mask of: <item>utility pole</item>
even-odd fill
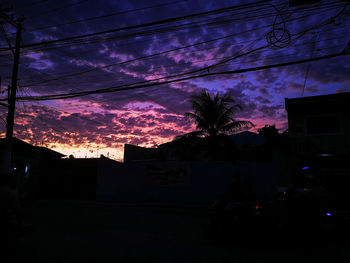
[[[15,112],[16,100],[16,96],[18,76],[18,72],[20,53],[21,36],[23,28],[21,23],[23,20],[23,18],[15,19],[13,15],[10,16],[6,13],[12,10],[0,7],[0,18],[2,23],[7,23],[13,26],[16,30],[16,38],[14,50],[11,46],[10,41],[9,44],[12,52],[14,56],[13,66],[12,70],[12,74],[11,85],[8,90],[8,105],[6,105],[8,108],[8,114],[6,120],[7,124],[6,125],[6,147],[3,157],[2,155],[1,172],[7,172],[11,169],[12,161],[12,146],[14,120]]]
[[[6,137],[7,139],[11,139],[13,135],[14,117],[15,112],[16,94],[17,89],[18,73],[19,60],[20,50],[21,34],[22,28],[21,24],[17,27],[16,38],[16,43],[14,53],[14,59],[11,84],[9,91],[10,92],[9,97],[9,102],[8,100],[9,107],[7,119],[7,128]]]

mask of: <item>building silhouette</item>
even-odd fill
[[[343,93],[290,99],[285,98],[285,106],[288,113],[289,139],[289,144],[290,160],[293,160],[295,164],[292,178],[292,182],[298,184],[303,187],[311,187],[315,182],[325,187],[330,193],[333,205],[343,208],[348,206],[350,199],[348,192],[348,187],[350,184],[350,113],[349,109],[350,101],[350,92]]]

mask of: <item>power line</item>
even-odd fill
[[[269,56],[261,57],[258,59],[244,61],[230,62],[226,64],[228,65],[249,64],[261,61],[273,60],[279,58],[286,58],[295,56],[299,56],[302,54],[299,50],[295,50],[293,53],[276,56]],[[217,58],[210,58],[212,59],[199,60],[188,62],[172,65],[164,65],[156,67],[153,69],[160,68],[172,68],[186,65],[190,66],[196,63],[200,63],[205,62],[217,60]],[[125,80],[129,80],[132,78],[130,77],[128,78],[123,78],[104,80],[99,80],[99,84],[110,82],[120,81]],[[335,45],[330,47],[318,48],[317,51],[318,51],[343,47],[345,45]],[[167,72],[167,73],[171,74],[175,74],[184,73],[188,71],[180,70],[182,71],[177,71]],[[79,80],[79,84],[90,83],[90,80],[84,81],[83,82],[80,78]],[[230,56],[225,56],[227,57],[222,57],[218,59],[223,59],[230,58]],[[307,43],[306,43],[298,45],[296,46],[303,46],[310,43],[311,42]],[[150,74],[157,75],[157,71],[152,73],[148,73]],[[253,54],[259,53],[261,53],[264,51],[260,51]],[[24,84],[22,88],[25,87],[29,87]],[[40,73],[44,73],[44,72],[37,70]]]
[[[49,82],[68,77],[71,77],[76,76],[94,71],[100,69],[108,68],[114,66],[119,66],[125,64],[134,62],[140,60],[146,59],[157,56],[184,49],[207,43],[208,43],[232,37],[244,33],[242,32],[238,32],[240,33],[236,33],[217,38],[205,41],[200,42],[185,46],[161,52],[156,53],[149,55],[133,59],[121,62],[109,64],[104,66],[92,68],[92,69],[77,72],[59,76],[55,78],[50,79],[28,84],[26,85],[27,87],[36,85]],[[271,26],[269,25],[267,26],[259,27],[261,28],[259,29],[264,28]],[[244,31],[244,32],[253,31],[251,30],[246,30],[248,31]],[[258,29],[254,29],[252,30],[256,30]]]
[[[91,21],[99,19],[107,18],[108,17],[126,14],[145,10],[160,7],[171,5],[179,3],[189,1],[187,0],[179,0],[181,1],[177,1],[165,3],[139,8],[122,11],[107,14],[99,16],[91,17],[83,19],[70,21],[70,22],[56,24],[32,29],[28,31],[25,31],[28,33],[41,30],[44,29],[57,27],[61,26],[74,24],[78,23]]]
[[[36,14],[31,17],[26,18],[27,21],[32,20],[44,15],[56,12],[64,9],[69,8],[73,6],[79,5],[85,2],[90,1],[88,0],[83,0],[79,1],[79,2],[67,5],[56,8],[40,13]]]
[[[227,21],[229,20],[225,21],[222,22],[236,21],[238,21],[236,19],[234,20],[230,19],[232,20]],[[193,21],[192,23],[186,24],[179,25],[181,26],[193,24]],[[252,11],[250,11],[245,12],[248,13]],[[255,11],[260,9],[255,9],[257,10],[252,10]],[[141,32],[138,32],[139,35]],[[106,40],[106,38],[103,39]],[[226,17],[228,17],[227,15]],[[182,29],[181,27],[180,29]],[[114,37],[113,39],[115,39]],[[100,40],[99,38],[98,40]],[[86,42],[85,43],[86,45]]]
[[[246,61],[244,61],[244,64],[248,64],[263,61],[267,62],[269,60],[279,58],[285,58],[295,56],[300,57],[302,53],[299,53],[301,52],[297,50],[296,49],[294,53],[286,54],[279,56],[270,56],[260,57],[259,59],[255,59]],[[342,47],[345,45],[335,45],[335,46],[319,48],[316,50],[318,51]],[[99,84],[102,85],[102,83],[111,82],[117,81],[115,80],[117,79],[111,79],[113,80],[109,80],[99,81]],[[195,63],[196,62],[210,61],[215,60],[214,58],[212,59],[202,60],[196,61],[192,61],[191,64]],[[186,70],[185,73],[182,69],[182,71],[168,72],[169,74],[173,74],[186,73]],[[233,65],[242,64],[242,61],[238,62],[230,63],[226,63],[229,65]],[[129,78],[117,78],[118,82],[119,81],[127,79],[131,79]],[[298,44],[297,46],[302,46],[309,43]],[[79,81],[79,85],[84,84],[82,83],[85,83],[80,80]],[[142,82],[140,83],[134,83],[130,85],[141,84],[142,84]],[[173,67],[176,65],[170,65],[167,67]],[[222,57],[224,58],[219,58],[221,59],[228,58],[230,57]],[[157,74],[157,72],[153,72],[155,73],[149,73],[152,74]],[[162,67],[166,67],[164,66],[159,66]],[[90,81],[87,82],[90,83]]]
[[[176,77],[180,77],[186,75],[197,73],[207,70],[208,70],[219,65],[227,62],[240,57],[245,56],[247,55],[266,48],[268,45],[264,46],[261,46],[258,48],[249,51],[245,53],[236,55],[224,60],[218,62],[212,65],[196,70],[192,70],[192,71],[176,75],[163,77],[161,78],[151,80],[151,81],[155,81],[172,78]],[[294,35],[300,35],[296,38],[299,38],[304,35],[311,30],[322,27],[328,24],[333,21],[334,17],[330,18],[332,19],[328,19],[319,25],[315,26],[314,26],[299,33]],[[340,16],[345,9],[345,7],[343,10],[338,13],[335,17]],[[148,81],[144,81],[140,83],[143,83]]]
[[[182,65],[193,64],[197,62],[211,61],[216,59],[209,59],[205,60],[193,61],[180,64],[170,65],[164,65],[158,67],[173,67]],[[50,81],[56,80],[60,80],[63,79],[59,77],[48,80],[44,80],[40,82],[25,84],[23,85],[27,87],[34,86],[49,82]],[[314,41],[310,41],[312,42],[308,42],[300,44],[294,45],[294,47],[302,46],[306,45],[310,43],[314,43]],[[226,56],[228,57],[223,57],[219,59],[228,60],[232,60],[232,56]],[[340,38],[331,38],[329,39],[325,39],[318,42],[322,42],[338,39]],[[81,72],[84,73],[85,73],[93,71],[96,68],[93,68],[93,69]],[[271,58],[286,57],[286,55],[285,55],[283,56],[277,56]],[[245,63],[257,61],[255,60],[251,61],[245,61]],[[109,65],[101,67],[99,69],[108,67]],[[263,51],[256,51],[256,53],[260,53]],[[73,75],[69,75],[69,76],[73,76],[76,74],[71,74]],[[335,46],[333,47],[339,47],[339,45]],[[124,64],[124,62],[119,63],[122,64]],[[207,49],[202,49],[205,50],[209,50]],[[67,77],[67,75],[63,76],[66,77]],[[322,48],[323,50],[326,48]],[[202,69],[200,70],[204,70],[206,69]],[[222,61],[221,64],[223,63]],[[243,62],[238,62],[241,63]]]
[[[40,84],[45,83],[64,78],[69,77],[81,75],[87,73],[94,71],[98,69],[103,69],[108,68],[114,66],[118,66],[134,62],[141,60],[148,59],[157,56],[162,55],[176,51],[183,49],[200,45],[227,38],[232,37],[232,35],[227,36],[214,39],[193,44],[182,47],[176,48],[169,50],[161,52],[156,53],[149,55],[133,59],[121,62],[109,64],[104,66],[98,67],[96,67],[92,69],[82,71],[64,75],[52,79],[41,81],[43,82],[27,84],[26,87],[34,86]]]
[[[132,37],[139,36],[143,36],[147,34],[164,33],[166,33],[179,30],[187,30],[191,28],[186,28],[182,26],[194,25],[196,25],[191,27],[197,29],[198,29],[199,25],[195,22],[191,22],[191,23],[179,25],[171,27],[150,30],[148,31],[131,33],[124,35],[115,36],[111,37],[104,37],[103,39],[99,38],[97,39],[81,40],[78,42],[64,43],[59,46],[56,46],[49,48],[40,49],[40,51],[52,49],[56,49],[61,48],[66,46],[63,45],[79,45],[84,44],[84,45],[102,41],[104,42],[108,40],[113,40]],[[256,28],[248,30],[244,32],[235,33],[234,35],[252,31],[255,31],[261,28],[260,26],[260,28]],[[232,22],[232,19],[229,20],[216,22],[215,23],[215,24],[222,23]],[[0,52],[2,51],[6,51],[9,49],[5,48],[0,48]],[[28,52],[33,52],[37,50],[33,49],[32,49]],[[267,27],[269,26],[265,26],[263,28]],[[207,25],[209,24],[205,24],[203,25]]]
[[[309,43],[303,43],[305,44],[300,44],[296,46],[301,46]],[[170,65],[172,67],[177,66],[179,65]],[[332,40],[332,38],[330,39],[322,40],[324,41],[328,40]],[[196,62],[198,61],[193,61],[191,62],[192,64]],[[45,73],[43,72],[38,70],[40,73]],[[213,60],[215,59],[209,59],[211,60],[206,60],[208,61]],[[34,83],[39,85],[41,83]],[[227,58],[229,57],[225,57],[223,58]],[[201,62],[203,61],[199,61],[197,62]],[[44,82],[47,80],[42,81]],[[34,85],[30,85],[31,86],[35,85],[33,84]],[[59,80],[61,79],[56,79]],[[29,85],[25,85],[28,86],[29,86]],[[334,37],[333,39],[335,39]],[[245,63],[247,63],[246,61]],[[34,69],[35,71],[35,68]]]
[[[213,76],[227,74],[237,74],[255,71],[288,66],[323,60],[337,57],[342,56],[349,55],[349,50],[345,50],[338,53],[326,55],[318,57],[311,58],[293,61],[262,66],[242,69],[227,71],[209,73],[205,73],[200,75],[186,77],[173,80],[133,86],[129,86],[125,85],[127,87],[120,86],[88,91],[83,92],[67,93],[60,94],[39,96],[23,97],[18,97],[17,100],[22,101],[54,100],[67,99],[73,98],[95,94],[108,93],[122,91],[137,89],[148,87],[156,86],[174,83],[197,78],[201,78],[209,76]],[[0,99],[0,101],[3,100],[5,99]]]
[[[91,43],[104,41],[103,42],[114,39],[112,40],[118,39],[143,35],[147,34],[164,33],[170,30],[174,31],[175,30],[183,30],[186,28],[175,26],[177,27],[168,28],[170,27],[161,29],[161,31],[157,30],[151,30],[143,32],[138,32],[129,34],[110,37],[99,38],[94,40],[95,39],[89,39],[88,41],[84,40],[80,40],[80,42],[64,43],[62,43],[59,47],[60,48],[64,46],[62,45],[79,45],[83,44],[85,45]],[[297,20],[311,16],[309,15],[305,15],[292,19],[288,20],[285,22],[289,22]],[[41,48],[40,50],[57,49],[58,47],[59,46],[54,46],[56,47],[46,48]],[[264,27],[255,28],[250,30],[250,31],[254,31],[263,28],[268,27],[266,26],[262,26]],[[232,22],[232,18],[231,20],[221,21],[218,22],[223,23]],[[184,24],[186,25],[190,25],[194,23],[188,23],[190,24]],[[194,27],[198,29],[198,25]],[[9,49],[2,49],[4,51]],[[180,26],[184,26],[183,24]],[[33,48],[32,51],[34,51]],[[327,11],[329,10],[324,10]],[[313,15],[315,14],[310,14]],[[243,32],[238,32],[241,33]]]
[[[187,30],[193,28],[197,29],[200,26],[207,26],[222,25],[222,24],[235,22],[233,18],[226,20],[218,20],[215,17],[212,22],[208,22],[204,24],[200,24],[197,22],[192,22],[184,24],[177,25],[164,27],[163,28],[151,29],[147,31],[136,32],[115,36],[100,38],[91,38],[86,40],[79,38],[77,42],[64,42],[67,41],[71,41],[76,39],[62,39],[63,43],[59,45],[86,44],[93,43],[103,41],[120,39],[141,36],[165,33],[182,30]],[[289,20],[288,22],[302,18],[311,16],[309,15],[304,16]],[[57,43],[56,40],[54,40],[47,44]],[[121,28],[116,31],[122,31],[125,29]],[[134,29],[130,27],[124,30]],[[29,43],[29,45],[23,47],[31,47]],[[107,34],[106,31],[102,34]],[[328,11],[330,10],[324,10],[324,12]],[[275,25],[275,21],[274,23],[271,25]],[[257,31],[257,28],[253,29]],[[311,14],[312,16],[316,14]]]
[[[217,9],[209,11],[198,13],[177,17],[160,20],[152,22],[135,25],[119,28],[112,29],[98,32],[91,33],[75,36],[54,40],[40,42],[23,45],[22,44],[21,48],[26,48],[39,46],[57,43],[67,41],[84,38],[94,36],[102,35],[115,32],[128,30],[158,25],[174,22],[176,22],[187,19],[207,15],[215,14],[223,12],[227,12],[229,10],[242,9],[256,5],[266,3],[272,0],[264,0],[256,2],[252,3],[233,6],[225,8]]]
[[[44,2],[51,1],[49,0],[41,0],[37,1],[30,3],[17,7],[16,6],[16,10],[19,10],[25,8],[32,7],[36,5],[40,4]]]
[[[64,43],[61,44],[60,47],[63,47],[63,45],[75,45],[82,44],[87,45],[85,44],[91,43],[110,40],[113,39],[113,40],[118,39],[129,37],[138,36],[147,34],[162,33],[166,32],[170,30],[184,30],[183,26],[188,26],[192,24],[196,24],[193,21],[192,23],[184,24],[166,28],[160,29],[155,29],[144,32],[137,32],[129,34],[116,36],[112,37],[107,37],[95,39],[84,40],[80,40],[80,42]],[[310,15],[305,15],[303,16],[292,19],[284,21],[286,22],[290,22],[296,20],[297,20],[310,16]],[[226,23],[234,21],[235,20],[231,19],[229,20],[216,22],[212,23],[213,25],[219,23]],[[54,48],[57,49],[57,46],[49,48],[42,48],[39,50],[46,50]],[[6,51],[9,49],[7,48],[0,48],[0,52],[2,51]],[[264,27],[255,28],[252,30],[257,30],[266,27],[265,25]],[[32,48],[32,50],[28,52],[30,52],[34,51]],[[206,24],[210,26],[210,23]],[[196,28],[198,28],[198,25],[196,25]],[[325,10],[323,11],[327,11],[329,10]],[[312,15],[316,15],[314,14],[310,14]]]
[[[182,1],[178,1],[162,4],[160,4],[152,6],[134,9],[117,12],[112,13],[99,16],[86,18],[84,19],[76,20],[68,22],[45,26],[44,27],[36,28],[30,30],[25,31],[28,33],[41,30],[44,29],[74,24],[76,23],[92,21],[98,19],[124,14],[139,11],[145,10],[158,7],[165,6],[182,2],[186,1],[188,0],[180,0]],[[321,5],[322,8],[328,6],[334,5],[334,4],[340,2],[338,1],[334,2],[333,2]],[[266,15],[258,16],[253,17],[253,18],[261,18],[265,16]],[[312,10],[315,10],[321,8],[319,7],[312,7]],[[260,11],[263,9],[258,9],[252,11]],[[249,18],[250,20],[252,17],[246,17],[245,18],[245,19]],[[290,11],[293,12],[299,9],[294,9],[296,10]]]
[[[196,72],[188,72],[190,73],[185,73],[187,74],[191,74]],[[169,77],[173,77],[175,76],[171,76]]]

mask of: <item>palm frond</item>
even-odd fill
[[[196,124],[196,128],[209,135],[216,135],[221,132],[225,132],[234,130],[243,127],[248,127],[255,126],[249,121],[236,121],[232,118],[236,110],[242,108],[239,104],[232,105],[235,101],[232,97],[227,94],[224,95],[216,94],[212,97],[207,91],[203,90],[201,93],[191,96],[190,102],[191,102],[194,112],[189,112],[185,113],[185,116]]]
[[[233,121],[224,126],[222,128],[223,131],[232,131],[236,130],[240,128],[247,127],[253,127],[255,126],[252,122],[248,121]]]
[[[185,117],[195,122],[196,125],[198,130],[202,129],[206,130],[208,127],[208,125],[206,121],[203,117],[196,114],[187,112],[186,114],[185,112]]]

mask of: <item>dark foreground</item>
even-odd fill
[[[27,203],[24,210],[25,221],[32,223],[34,227],[30,233],[18,239],[15,254],[12,262],[53,262],[57,263],[64,262],[189,262],[314,262],[350,262],[350,241],[345,237],[338,242],[334,237],[329,241],[327,236],[322,241],[322,234],[316,238],[311,238],[305,233],[299,233],[292,241],[284,234],[278,235],[274,234],[263,236],[253,233],[247,233],[244,242],[240,242],[240,237],[231,232],[225,239],[213,240],[208,237],[208,230],[210,223],[210,211],[199,208],[162,207],[152,206],[130,206],[89,202],[67,201],[37,201],[32,203]]]

